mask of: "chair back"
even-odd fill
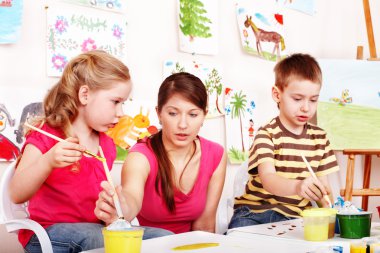
[[[29,217],[26,206],[27,206],[27,202],[22,204],[15,204],[11,201],[9,193],[9,183],[14,173],[16,161],[14,161],[6,168],[0,180],[0,223],[11,220],[16,219],[21,217],[19,216]]]

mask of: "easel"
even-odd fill
[[[373,61],[379,61],[380,59],[380,58],[377,57],[376,48],[373,30],[372,23],[372,21],[370,9],[369,0],[363,0],[363,5],[365,17],[367,34],[369,47],[370,53],[370,58],[368,58],[368,60]],[[358,45],[357,50],[357,59],[363,59],[363,47]]]
[[[370,181],[371,171],[372,155],[377,155],[375,156],[380,157],[380,150],[366,150],[344,149],[343,154],[348,156],[346,176],[346,182],[345,189],[341,189],[340,194],[347,201],[352,201],[352,196],[362,196],[362,210],[368,210],[368,196],[380,196],[380,188],[370,188]],[[370,58],[367,60],[374,61],[378,61],[380,60],[377,56],[372,23],[371,15],[370,11],[369,0],[363,0],[363,5],[365,16],[367,33],[370,52]],[[364,156],[364,164],[363,185],[361,189],[353,189],[354,172],[355,164],[355,155],[360,155]],[[357,46],[357,59],[362,60],[363,58],[363,46]]]

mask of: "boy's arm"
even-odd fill
[[[310,200],[319,201],[327,192],[324,186],[320,181],[315,179],[312,177],[305,178],[304,180],[292,179],[285,178],[276,174],[276,170],[271,162],[265,162],[258,165],[258,170],[260,179],[262,183],[264,189],[274,195],[281,196],[288,196],[297,195]]]

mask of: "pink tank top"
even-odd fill
[[[80,171],[72,171],[70,167],[57,168],[53,169],[51,173],[35,194],[29,201],[28,210],[30,214],[30,218],[41,224],[45,228],[56,223],[68,223],[83,222],[100,223],[94,213],[95,203],[101,190],[100,183],[107,179],[101,162],[95,158],[83,156],[79,162]],[[38,148],[44,154],[58,142],[38,132],[33,131],[27,137],[22,152],[27,144],[31,144]],[[99,144],[102,148],[107,161],[108,167],[111,169],[116,156],[116,149],[113,140],[103,133],[99,133]],[[20,230],[19,235],[19,241],[25,247],[34,233],[30,230]],[[42,129],[56,136],[63,138],[62,132],[45,124]]]
[[[156,157],[152,150],[148,147],[147,143],[138,143],[131,148],[130,152],[139,152],[146,156],[150,164],[150,172],[145,185],[143,202],[138,218],[140,225],[161,228],[177,233],[187,232],[191,230],[191,225],[202,213],[205,207],[206,201],[208,184],[215,170],[218,166],[223,155],[224,150],[222,146],[216,143],[203,138],[199,136],[201,149],[201,159],[198,177],[191,191],[187,195],[178,190],[175,193],[175,199],[176,209],[175,213],[170,213],[167,208],[162,198],[157,193],[155,189],[155,181],[158,169],[158,165]]]

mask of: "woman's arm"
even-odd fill
[[[116,190],[119,198],[124,218],[129,221],[135,218],[141,208],[144,192],[145,183],[150,171],[150,164],[145,156],[137,152],[129,153],[123,165],[121,176],[121,181],[122,187],[118,186]],[[112,197],[115,192],[109,184],[108,182],[102,182],[101,187],[102,185],[103,190],[99,195],[94,212],[98,219],[103,220],[106,224],[110,224],[118,218],[117,216]]]
[[[214,172],[211,178],[208,186],[206,204],[205,208],[203,212],[199,218],[192,223],[192,230],[199,230],[211,232],[215,232],[216,215],[217,209],[222,192],[225,179],[226,168],[227,156],[225,152],[224,153],[221,160],[217,168]]]

